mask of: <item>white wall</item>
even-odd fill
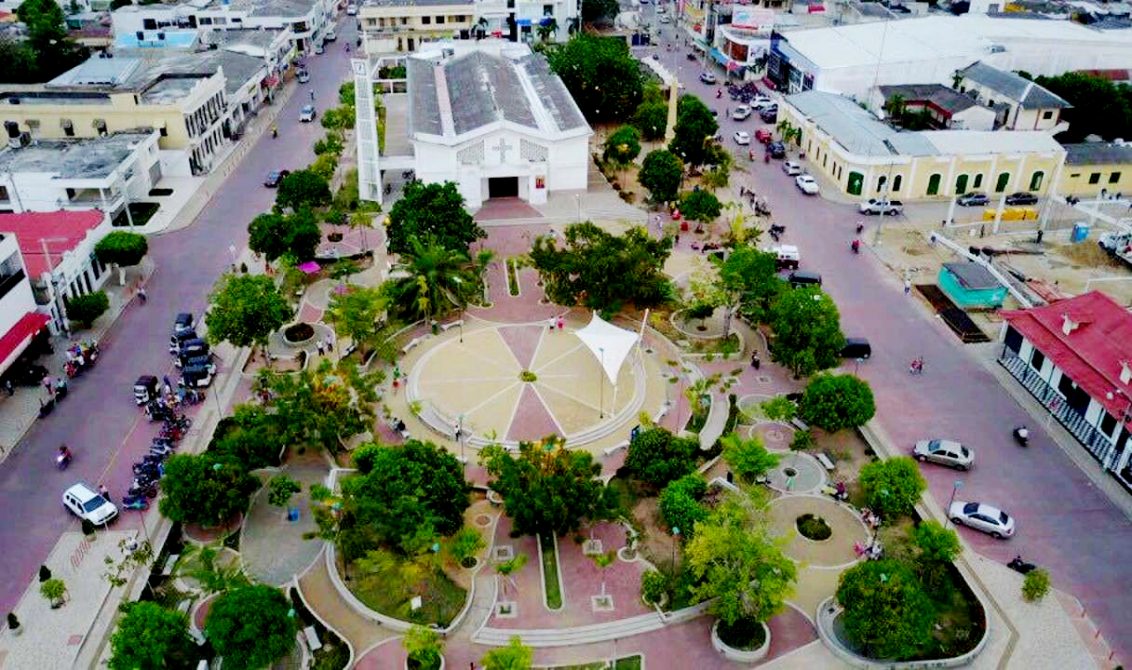
[[[0,299],[0,336],[7,333],[10,328],[26,314],[37,309],[29,282],[26,278]],[[19,252],[16,237],[5,233],[0,241],[0,264],[8,268],[10,262],[15,267],[23,267],[22,259]]]

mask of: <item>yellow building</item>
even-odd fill
[[[779,112],[779,120],[797,130],[796,145],[805,155],[804,169],[833,183],[842,194],[863,198],[886,196],[907,201],[945,199],[968,192],[1005,193],[1028,191],[1041,195],[1052,190],[1067,152],[1046,133],[1032,132],[946,130],[934,131],[901,131],[883,123],[848,97],[808,90],[785,98]]]
[[[475,22],[475,3],[471,0],[375,0],[361,5],[357,18],[360,29],[364,37],[366,53],[375,54],[418,51],[423,43],[451,38],[466,39],[470,38]]]
[[[1057,189],[1059,194],[1090,198],[1099,196],[1132,195],[1132,145],[1126,143],[1116,144],[1098,142],[1064,145],[1067,151],[1066,164],[1062,172]]]
[[[19,134],[26,133],[32,138],[94,137],[141,128],[153,128],[159,131],[163,174],[182,175],[207,172],[226,139],[223,123],[226,115],[225,73],[218,67],[197,71],[177,71],[145,58],[116,57],[91,59],[44,85],[12,85],[0,90],[0,118],[11,137],[14,122]]]

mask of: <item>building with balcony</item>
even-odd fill
[[[1132,144],[1122,141],[1112,143],[1096,142],[1063,145],[1067,152],[1066,163],[1059,181],[1058,194],[1090,198],[1095,197],[1132,194]]]
[[[877,95],[872,102],[874,110],[881,110],[891,119],[894,111],[909,115],[921,115],[931,128],[944,129],[993,130],[997,121],[995,111],[976,102],[973,97],[939,84],[907,84],[877,87]]]
[[[147,196],[162,176],[158,152],[158,133],[153,130],[134,132],[122,132],[100,137],[44,140],[23,147],[18,142],[0,151],[0,211],[7,213],[52,212],[62,209],[99,209],[113,218],[127,209],[127,203]]]
[[[785,96],[778,117],[801,132],[797,144],[805,154],[809,170],[830,180],[842,194],[864,198],[889,196],[904,200],[945,199],[971,191],[1001,194],[1027,190],[1040,195],[1053,191],[1067,151],[1047,133],[1008,131],[944,130],[908,131],[892,127],[847,97],[815,90]]]
[[[1054,135],[1063,131],[1069,127],[1060,117],[1063,110],[1072,107],[1067,101],[1034,82],[1012,72],[1001,70],[980,61],[960,70],[956,75],[959,79],[959,90],[995,111],[996,115],[995,127],[1021,131],[1025,130],[1044,131]]]
[[[1132,450],[1128,444],[1132,419],[1132,316],[1127,309],[1102,292],[1091,292],[1036,308],[1002,312],[1004,322],[1001,338],[1004,344],[998,362],[1061,423],[1099,463],[1100,467],[1132,492]]]
[[[469,207],[478,208],[487,198],[518,198],[531,203],[545,203],[549,191],[586,190],[589,159],[588,144],[592,131],[562,81],[550,69],[546,59],[525,45],[498,40],[445,43],[407,58],[409,156],[377,156],[372,135],[359,131],[359,165],[363,196],[381,197],[380,188],[372,189],[383,169],[410,169],[425,183],[454,181]],[[370,100],[359,95],[359,127],[363,122]],[[389,139],[387,146],[405,142]],[[360,83],[358,89],[373,89]]]
[[[409,53],[417,51],[426,43],[449,39],[468,39],[472,37],[477,18],[475,14],[476,0],[372,0],[359,7],[357,20],[361,30],[367,54]]]
[[[17,241],[13,235],[0,233],[0,375],[4,375],[29,345],[37,334],[43,330],[49,319],[47,315],[37,311],[34,297]]]
[[[282,30],[297,53],[305,53],[321,42],[326,31],[333,23],[335,2],[331,0],[189,0],[173,4],[127,5],[114,10],[112,17],[115,45],[120,48],[155,47],[188,47],[198,41],[210,43],[205,33],[215,31],[246,30]]]

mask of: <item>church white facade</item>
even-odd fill
[[[586,190],[591,129],[565,87],[541,55],[534,54],[524,45],[498,41],[441,43],[406,58],[408,86],[408,131],[412,157],[380,157],[376,163],[382,170],[394,163],[412,168],[417,179],[427,182],[455,181],[469,208],[478,208],[486,199],[516,197],[535,205],[546,202],[549,191]],[[365,171],[364,152],[359,142],[361,170]]]

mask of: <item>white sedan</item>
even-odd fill
[[[820,191],[819,187],[815,179],[811,176],[807,174],[803,174],[795,177],[795,183],[799,190],[808,195],[817,195]]]
[[[949,516],[952,522],[958,525],[965,525],[977,530],[987,533],[998,539],[1014,536],[1015,524],[1012,517],[995,507],[977,502],[968,502],[956,500],[949,506]]]
[[[749,104],[753,110],[761,110],[772,105],[773,101],[769,98],[764,96],[756,96]]]
[[[782,168],[785,173],[790,176],[797,176],[803,173],[802,167],[798,163],[791,161],[783,161]]]
[[[932,439],[918,442],[913,449],[913,457],[922,462],[928,461],[948,466],[960,470],[967,470],[973,465],[974,453],[967,447],[957,442],[949,440]]]
[[[733,136],[734,141],[739,145],[750,145],[751,137],[749,133],[745,131],[736,131]]]
[[[90,487],[82,483],[77,483],[66,490],[62,496],[62,500],[65,507],[81,519],[85,519],[96,525],[104,525],[116,517],[118,513],[116,506]]]

